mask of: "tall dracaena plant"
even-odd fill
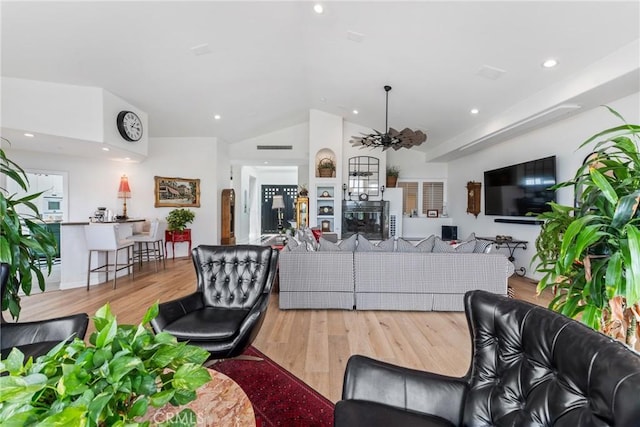
[[[576,193],[576,205],[572,207],[552,204],[552,211],[537,216],[545,222],[536,241],[537,252],[533,259],[539,261],[536,270],[544,274],[538,285],[538,292],[551,287],[554,295],[549,308],[571,317],[578,317],[586,324],[634,347],[638,336],[637,324],[640,320],[640,216],[638,208],[640,201],[640,154],[638,148],[640,125],[625,124],[598,132],[579,147],[593,146],[593,150],[571,180],[557,184],[556,188],[574,186]],[[617,117],[625,121],[615,110],[607,107]]]
[[[7,189],[0,186],[0,261],[10,265],[9,279],[2,295],[2,310],[10,309],[11,317],[18,318],[20,310],[20,289],[28,296],[31,292],[33,282],[32,271],[41,290],[45,290],[45,279],[40,267],[40,259],[44,260],[47,267],[47,274],[50,274],[53,260],[56,250],[56,242],[55,237],[40,218],[38,208],[32,201],[43,193],[36,193],[24,196],[9,193]],[[17,164],[6,156],[4,150],[0,149],[0,173],[6,176],[7,181],[12,180],[27,193],[29,189],[28,179],[23,169]],[[1,139],[8,143],[6,139]]]

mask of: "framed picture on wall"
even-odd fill
[[[437,218],[439,217],[439,213],[438,210],[434,209],[430,209],[428,210],[427,210],[426,214],[428,218]]]
[[[200,207],[200,179],[194,179],[174,177],[165,177],[155,176],[155,207]]]

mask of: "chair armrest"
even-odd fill
[[[188,313],[199,309],[204,306],[201,292],[197,292],[178,299],[159,304],[159,312],[157,317],[151,320],[151,326],[156,333],[160,332],[169,324]]]
[[[77,337],[84,340],[89,320],[87,313],[82,313],[59,318],[38,321],[17,323],[3,322],[1,328],[1,346],[3,349],[31,344],[40,342],[57,341],[65,341]]]
[[[426,414],[434,415],[448,420],[457,425],[461,425],[464,403],[468,386],[467,380],[463,378],[449,377],[421,371],[400,367],[359,355],[354,355],[348,361],[344,379],[342,400],[359,400],[370,401]]]

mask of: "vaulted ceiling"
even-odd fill
[[[384,131],[384,84],[391,84],[389,125],[397,129],[408,127],[426,131],[429,140],[416,150],[433,150],[467,134],[466,143],[491,132],[489,123],[519,109],[523,118],[567,101],[597,105],[612,97],[638,92],[638,52],[630,58],[636,65],[634,73],[616,76],[617,85],[605,79],[591,85],[589,91],[579,88],[545,106],[538,101],[542,94],[563,92],[580,78],[590,81],[586,72],[598,64],[607,70],[607,58],[639,41],[638,1],[548,1],[497,1],[323,2],[324,13],[318,15],[309,1],[207,1],[1,2],[2,76],[101,87],[149,113],[149,136],[215,136],[232,143],[306,121],[311,107],[342,116],[348,121]],[[540,64],[549,57],[559,60],[555,68],[545,69]],[[581,100],[572,96],[584,92],[590,95]],[[475,116],[469,113],[473,107],[480,111]]]

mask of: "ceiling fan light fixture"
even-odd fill
[[[401,148],[405,148],[409,149],[415,146],[419,146],[427,139],[427,135],[421,130],[413,130],[406,128],[401,131],[388,127],[388,99],[389,91],[393,88],[386,84],[384,88],[386,95],[385,126],[385,132],[382,133],[374,129],[374,133],[368,134],[360,134],[363,136],[352,136],[350,143],[354,146],[360,146],[360,148],[370,147],[371,148],[382,148],[384,151],[392,147],[396,151]]]

